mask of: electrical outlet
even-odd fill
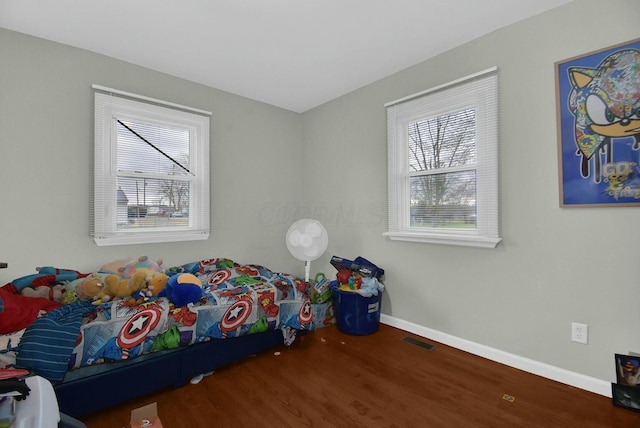
[[[572,322],[571,327],[571,340],[578,343],[587,344],[588,342],[588,326],[587,324]]]

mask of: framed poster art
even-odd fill
[[[615,406],[628,409],[636,411],[640,411],[640,390],[624,385],[612,383],[612,401]]]
[[[560,203],[562,207],[622,206],[640,206],[640,39],[628,42],[555,63],[557,112]]]
[[[627,355],[619,354],[615,354],[616,376],[616,383],[620,385],[624,385],[632,387],[636,387],[640,392],[640,356]]]

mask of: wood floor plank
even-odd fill
[[[383,324],[378,332],[367,336],[353,336],[342,333],[334,326],[311,332],[288,348],[283,346],[247,358],[220,369],[197,384],[175,389],[167,389],[83,418],[89,428],[127,428],[131,409],[156,401],[165,428],[251,427],[458,427],[640,427],[640,413],[615,407],[608,398],[524,372],[444,345],[420,338]],[[434,349],[429,350],[403,340],[407,335],[434,345]]]

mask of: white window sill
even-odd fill
[[[156,243],[189,241],[202,240],[207,240],[209,237],[209,231],[195,230],[188,231],[182,230],[183,231],[161,232],[137,233],[129,234],[123,233],[108,235],[94,236],[94,240],[97,246],[106,246],[123,245]]]
[[[392,240],[439,244],[465,246],[487,248],[495,248],[502,239],[499,237],[491,237],[475,235],[447,233],[430,233],[408,232],[386,232],[382,234]]]

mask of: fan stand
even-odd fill
[[[305,281],[308,285],[309,282],[310,276],[310,268],[311,262],[312,261],[308,260],[306,261],[305,262]]]
[[[299,260],[304,261],[305,265],[305,282],[308,283],[310,278],[310,267],[311,261],[315,260],[321,256],[326,250],[328,243],[328,235],[326,230],[319,221],[311,219],[301,219],[292,224],[288,230],[286,236],[286,244],[288,249],[293,256]]]

